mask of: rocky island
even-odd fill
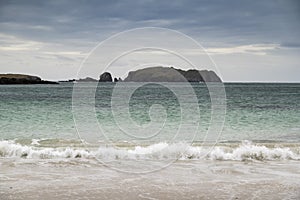
[[[20,74],[0,74],[0,84],[59,84],[56,82],[43,80],[39,77],[35,76]]]
[[[221,78],[213,71],[203,70],[199,70],[191,69],[186,71],[180,69],[176,69],[172,67],[151,67],[149,68],[141,69],[134,71],[129,72],[128,76],[123,80],[126,82],[187,82],[185,81],[192,82],[222,82]]]

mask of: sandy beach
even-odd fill
[[[178,161],[167,168],[157,172],[142,174],[133,174],[118,172],[111,169],[96,162],[85,162],[76,160],[56,160],[49,162],[42,161],[38,162],[32,160],[23,161],[11,159],[7,160],[1,159],[0,188],[0,198],[4,200],[13,200],[30,199],[34,200],[43,199],[47,200],[56,199],[170,199],[284,199],[299,199],[300,195],[300,166],[294,161],[262,162],[212,161],[194,161],[184,162]]]

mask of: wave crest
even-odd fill
[[[216,146],[213,148],[203,157],[203,151],[206,147],[197,146],[193,146],[183,143],[175,143],[171,144],[165,143],[158,143],[147,146],[139,146],[122,148],[112,147],[101,147],[92,150],[83,148],[65,147],[51,148],[22,145],[14,142],[15,141],[0,141],[0,157],[10,158],[15,157],[33,159],[77,158],[110,160],[123,159],[141,160],[144,159],[162,160],[166,159],[193,160],[225,160],[242,161],[257,160],[261,161],[268,160],[300,160],[300,151],[299,146],[292,149],[288,147],[276,147],[272,148],[261,145],[256,145],[249,142],[243,142],[241,145],[233,147],[227,146]]]

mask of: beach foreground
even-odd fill
[[[0,191],[0,199],[6,200],[29,199],[116,199],[300,199],[300,167],[296,161],[287,160],[283,161],[262,162],[218,161],[177,161],[165,169],[155,172],[143,174],[137,174],[118,172],[107,167],[95,161],[94,163],[77,159],[44,161],[28,160],[25,162],[18,159],[5,159],[1,158]]]
[[[37,85],[1,86],[0,117],[0,200],[75,199],[273,199],[300,199],[300,166],[299,107],[300,103],[299,92],[300,84],[256,84],[230,83],[226,84],[226,115],[217,115],[211,108],[224,108],[224,103],[212,106],[209,93],[205,84],[193,84],[189,86],[181,83],[168,83],[169,87],[185,92],[182,107],[172,92],[165,87],[155,84],[148,84],[136,90],[128,104],[123,98],[115,98],[111,101],[115,84],[99,84],[93,99],[85,95],[73,96],[73,84],[67,83],[58,85]],[[125,84],[121,85],[121,93],[128,94],[136,87],[136,83]],[[186,92],[190,86],[198,97],[195,106],[190,106],[191,94]],[[93,83],[85,83],[78,92],[86,92],[91,90]],[[127,112],[116,114],[120,110],[130,110],[129,117]],[[212,112],[216,120],[211,122]],[[74,101],[82,102],[76,107]],[[98,132],[99,125],[103,131]],[[200,114],[195,114],[198,109]]]

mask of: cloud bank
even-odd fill
[[[41,75],[43,78],[55,80],[74,77],[83,59],[98,43],[116,33],[133,28],[148,26],[161,27],[177,30],[197,40],[213,58],[220,69],[221,75],[225,81],[282,81],[287,82],[300,81],[299,59],[300,47],[299,43],[300,27],[299,23],[300,15],[300,2],[295,0],[279,1],[240,1],[236,0],[228,1],[165,1],[148,0],[142,1],[73,1],[69,0],[45,1],[4,1],[0,1],[0,73],[17,72]],[[186,49],[186,51],[197,56],[193,49]]]

